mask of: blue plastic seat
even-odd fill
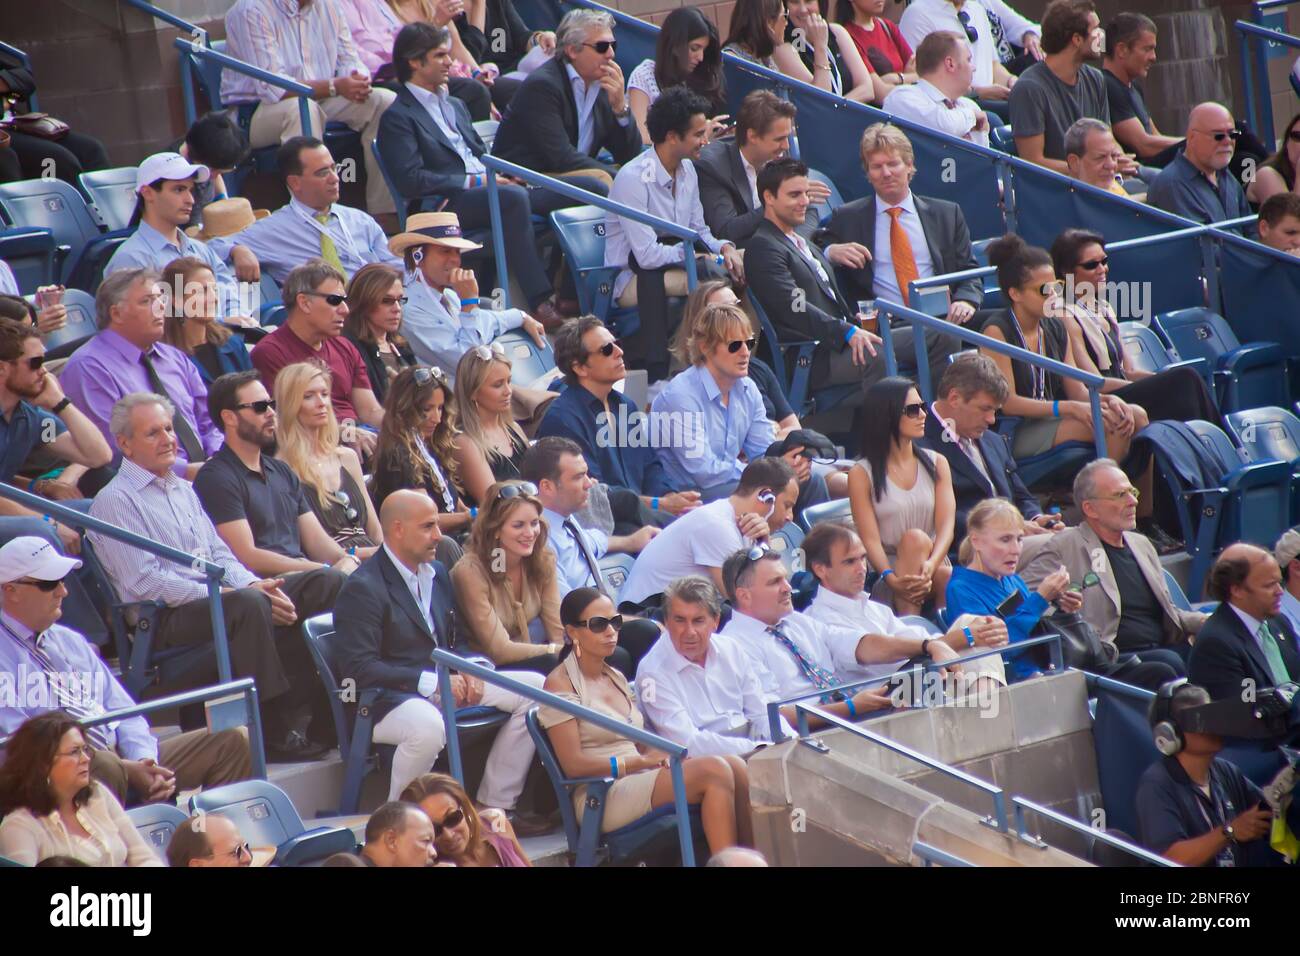
[[[350,829],[339,827],[318,827],[308,830],[287,794],[275,784],[262,780],[247,780],[202,791],[190,799],[190,812],[216,813],[226,817],[236,824],[244,840],[254,846],[276,847],[275,863],[280,866],[298,866],[323,859],[337,852],[355,852],[357,840]]]
[[[1012,156],[1018,156],[1018,151],[1011,126],[1006,125],[997,125],[990,128],[990,144],[992,148]]]
[[[384,164],[379,145],[379,138],[377,134],[371,145],[372,154],[384,180],[386,186],[394,202],[399,230],[404,232],[407,218],[407,199],[401,195]]]
[[[592,314],[599,318],[620,338],[629,336],[639,330],[639,316],[635,308],[620,308],[613,300],[613,287],[620,270],[617,266],[605,266],[605,212],[596,206],[577,206],[551,212],[550,218],[555,235],[568,267],[573,275],[582,314]]]
[[[134,807],[126,812],[139,835],[153,847],[159,856],[165,860],[165,851],[174,833],[188,818],[187,814],[174,804],[164,803],[152,803]]]
[[[827,521],[838,521],[851,520],[852,513],[850,500],[845,498],[827,501],[804,509],[801,518],[804,528],[810,532],[816,524]]]
[[[20,292],[25,295],[31,295],[39,286],[57,284],[59,275],[57,264],[59,254],[52,230],[45,228],[20,226],[22,227],[0,228],[0,261],[7,263],[13,273]]]
[[[526,386],[530,385],[556,368],[554,351],[548,340],[545,348],[540,347],[531,336],[519,329],[504,332],[493,343],[501,345],[512,364],[511,380],[513,384]]]
[[[49,229],[60,251],[56,257],[56,269],[60,283],[93,292],[108,258],[128,234],[121,231],[105,234],[103,219],[75,187],[59,179],[52,178],[22,181],[0,184],[0,209],[9,225]]]
[[[136,167],[120,167],[81,173],[79,177],[79,184],[88,201],[94,205],[110,230],[128,229],[137,202],[136,185]]]
[[[1202,358],[1206,360],[1210,374],[1208,381],[1220,407],[1225,413],[1264,406],[1285,406],[1290,400],[1286,357],[1278,343],[1259,342],[1242,345],[1223,317],[1208,309],[1197,307],[1173,311],[1156,316],[1153,322],[1158,333],[1179,358]]]
[[[537,754],[555,791],[570,854],[578,867],[596,866],[602,848],[609,863],[616,865],[628,863],[653,851],[677,846],[678,836],[674,804],[669,803],[618,829],[601,834],[606,793],[615,778],[569,778],[564,775],[546,732],[540,726],[537,707],[533,707],[526,715],[526,725],[535,745]],[[698,844],[702,831],[698,805],[690,805],[691,830]],[[574,805],[574,792],[581,786],[587,786],[582,819],[578,820]]]
[[[789,521],[778,530],[772,533],[769,538],[769,546],[779,554],[787,572],[792,573],[805,570],[801,546],[806,533],[795,521]]]
[[[603,556],[598,563],[603,577],[608,587],[612,593],[611,597],[617,608],[621,590],[629,574],[635,559],[633,555],[611,552]]]
[[[1067,441],[1040,454],[1016,459],[1017,469],[1025,485],[1031,488],[1057,481],[1061,481],[1077,472],[1084,465],[1097,456],[1093,442]],[[1015,430],[1021,419],[1014,417],[999,417],[997,431],[1013,440]]]
[[[1292,472],[1292,487],[1290,519],[1275,525],[1272,542],[1284,527],[1300,523],[1300,474],[1296,473],[1300,466],[1300,418],[1287,409],[1275,406],[1267,406],[1228,413],[1225,418],[1230,432],[1250,462],[1284,461]]]
[[[475,122],[472,125],[487,149],[490,154],[500,123],[498,120],[489,119]]]
[[[64,358],[68,356],[97,333],[94,298],[88,293],[79,289],[66,289],[62,299],[67,311],[65,326],[41,337],[46,349],[46,359]],[[29,302],[35,298],[29,295]]]
[[[785,390],[787,399],[800,417],[830,410],[861,391],[861,385],[855,384],[835,385],[810,391],[813,354],[818,344],[816,340],[781,341],[765,311],[752,293],[748,299],[760,324],[760,331],[766,344],[771,366]]]
[[[830,189],[830,195],[826,202],[821,205],[821,223],[826,223],[833,212],[843,205],[844,200],[838,188],[831,178],[822,171],[809,168],[808,179],[822,183]]]
[[[307,619],[303,632],[320,680],[326,692],[344,765],[344,781],[340,799],[339,814],[354,814],[359,809],[362,785],[369,770],[384,768],[391,758],[392,747],[385,747],[383,754],[371,738],[375,721],[371,708],[379,692],[375,687],[355,692],[356,714],[350,726],[343,703],[349,692],[335,676],[340,674],[339,641],[334,627],[332,614],[323,614]],[[508,720],[508,715],[494,708],[479,706],[458,709],[456,722],[463,746],[471,740],[487,734],[495,735],[497,729]]]
[[[1154,329],[1140,322],[1121,322],[1118,326],[1122,343],[1129,361],[1140,371],[1156,372],[1175,367],[1186,366],[1192,367],[1209,383],[1211,379],[1208,362],[1204,358],[1182,359],[1176,350],[1166,346]]]

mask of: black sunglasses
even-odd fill
[[[322,298],[332,307],[337,307],[346,301],[346,296],[342,294],[332,293],[324,293],[312,291],[301,293]]]
[[[47,358],[44,354],[27,358],[10,360],[16,365],[22,365],[33,371],[40,369],[45,363]]]
[[[1216,131],[1208,134],[1217,142],[1221,142],[1228,138],[1235,141],[1241,136],[1241,131],[1234,129],[1227,131]]]
[[[458,808],[450,813],[440,822],[432,821],[436,838],[444,831],[458,826],[465,820],[465,813],[463,809]]]
[[[611,627],[616,631],[620,630],[624,620],[621,614],[609,617],[593,616],[585,620],[575,622],[574,626],[588,629],[595,633],[601,633]]]
[[[605,357],[612,357],[616,348],[621,348],[619,340],[612,340],[587,354],[592,355],[599,354]]]
[[[911,418],[917,418],[924,417],[926,410],[926,406],[924,402],[904,404],[903,411],[904,415]]]
[[[446,374],[439,366],[417,366],[412,369],[412,377],[417,386],[427,386],[431,382],[435,381],[441,384],[447,384],[447,379]]]
[[[729,342],[727,346],[728,352],[734,354],[738,352],[743,344],[751,353],[755,350],[757,343],[757,338],[753,337],[745,340],[736,340]]]
[[[590,47],[600,54],[604,54],[611,51],[617,51],[618,40],[604,40],[593,43],[583,43],[582,46],[586,47]]]
[[[969,41],[973,44],[978,41],[978,32],[970,25],[970,14],[963,10],[956,13]]]
[[[43,592],[50,593],[57,589],[60,585],[64,583],[64,578],[53,580],[41,580],[22,578],[13,583],[30,585],[38,589]]]
[[[1094,270],[1102,266],[1108,265],[1109,261],[1109,256],[1103,256],[1102,258],[1087,260],[1079,263],[1078,268],[1090,271]]]
[[[522,496],[535,497],[538,493],[538,489],[536,485],[530,482],[525,481],[502,484],[497,493],[497,498],[502,499],[510,499]]]
[[[267,411],[276,409],[276,401],[273,399],[269,399],[237,404],[235,410],[249,409],[253,410],[256,415],[264,415]]]

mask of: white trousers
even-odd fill
[[[523,788],[536,749],[523,720],[533,701],[485,682],[482,704],[510,714],[509,720],[498,730],[489,754],[477,799],[484,805],[512,810]],[[388,800],[396,800],[411,781],[430,770],[446,743],[446,731],[442,712],[435,699],[412,698],[397,706],[373,727],[374,742],[397,746],[391,773]],[[511,678],[541,688],[545,678],[538,672],[510,671]]]
[[[357,102],[338,96],[309,102],[313,135],[322,140],[327,120],[340,121],[361,134],[367,179],[366,198],[368,211],[372,216],[395,212],[395,206],[373,155],[371,144],[375,139],[381,115],[396,100],[393,91],[376,87],[365,101]],[[281,143],[302,133],[298,97],[290,97],[273,104],[261,103],[252,116],[249,130],[250,146],[256,149]]]

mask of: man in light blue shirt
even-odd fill
[[[237,243],[249,249],[277,283],[283,285],[293,268],[320,257],[349,278],[367,263],[380,263],[400,268],[401,260],[389,251],[382,227],[366,212],[339,204],[340,182],[333,157],[322,141],[313,137],[294,137],[285,142],[277,153],[277,166],[291,197],[289,203],[236,234],[210,241],[212,252],[225,257]]]

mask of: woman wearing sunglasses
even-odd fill
[[[415,356],[405,339],[399,334],[406,297],[400,273],[394,268],[378,263],[371,263],[356,272],[347,286],[348,314],[344,322],[344,335],[355,345],[363,360],[376,399],[383,404],[391,382],[404,369],[416,364]]]
[[[1010,307],[992,312],[983,329],[984,335],[1079,368],[1061,315],[1064,283],[1056,277],[1051,257],[1044,249],[1027,245],[1019,236],[1009,233],[988,246],[989,262],[996,267],[999,285]],[[1083,383],[989,350],[983,352],[996,363],[1012,389],[1001,414],[1020,418],[1012,443],[1013,455],[1019,459],[1041,454],[1067,441],[1093,442],[1093,422],[1087,390]],[[1101,405],[1107,449],[1111,458],[1123,460],[1133,435],[1149,423],[1146,411],[1113,395],[1101,395]]]
[[[1151,421],[1166,419],[1218,421],[1219,411],[1202,377],[1194,369],[1184,366],[1153,373],[1135,367],[1123,345],[1115,308],[1109,299],[1117,289],[1108,284],[1109,262],[1102,235],[1085,229],[1066,229],[1054,241],[1050,252],[1057,278],[1065,282],[1066,294],[1060,318],[1066,328],[1076,368],[1107,378],[1103,390],[1128,403],[1142,407]]]
[[[461,357],[455,373],[455,407],[460,430],[454,445],[459,487],[468,504],[473,506],[484,500],[488,489],[495,482],[519,478],[519,464],[528,448],[528,441],[512,415],[511,363],[502,348],[480,345],[472,348]]]
[[[954,534],[956,508],[949,463],[944,457],[914,445],[924,435],[927,410],[911,380],[890,376],[870,386],[864,398],[864,407],[872,411],[862,419],[861,458],[849,473],[848,486],[854,524],[865,547],[870,565],[882,575],[872,590],[872,598],[892,607],[898,615],[918,614],[945,603],[945,592],[951,569],[947,556]]]
[[[147,845],[110,790],[90,776],[92,751],[76,721],[61,710],[52,710],[27,720],[10,739],[0,774],[0,855],[28,867],[54,856],[68,857],[96,867],[163,866],[162,860]]]
[[[162,270],[161,280],[167,293],[163,341],[183,351],[197,367],[206,386],[224,374],[248,370],[253,366],[242,336],[232,334],[231,329],[218,320],[218,287],[215,276],[207,264],[197,258],[183,257],[169,262]]]
[[[1292,118],[1282,136],[1278,150],[1258,166],[1254,180],[1246,187],[1246,198],[1257,207],[1274,194],[1297,190],[1297,169],[1300,165],[1300,112]]]
[[[607,795],[601,829],[604,833],[626,825],[675,799],[667,753],[641,748],[628,739],[551,708],[542,707],[538,715],[562,770],[569,777],[615,777]],[[560,697],[642,730],[646,727],[632,687],[609,659],[617,649],[618,628],[622,621],[610,599],[594,588],[579,588],[566,595],[560,611],[567,641],[558,666],[549,674],[542,688]],[[715,756],[686,757],[682,763],[687,802],[700,805],[702,824],[711,854],[734,845],[753,845],[747,772],[742,761]],[[585,787],[574,793],[574,804],[580,820],[585,792]]]
[[[449,862],[459,867],[532,867],[531,862],[522,848],[505,812],[495,808],[486,808],[478,812],[463,788],[453,777],[439,773],[427,773],[413,780],[401,794],[400,799],[418,805],[428,815],[434,826],[436,848],[441,862]]]
[[[360,561],[370,556],[382,539],[382,530],[376,509],[370,507],[359,458],[354,450],[340,443],[340,429],[332,407],[330,371],[312,361],[286,365],[275,377],[276,426],[278,449],[276,456],[290,466],[305,488],[307,501],[323,527],[332,539]]]
[[[451,576],[461,621],[468,630],[475,650],[492,660],[499,667],[549,672],[554,666],[564,638],[559,616],[560,599],[553,551],[546,547],[547,528],[535,485],[525,482],[502,482],[491,485],[474,522],[463,558],[452,567]]]

